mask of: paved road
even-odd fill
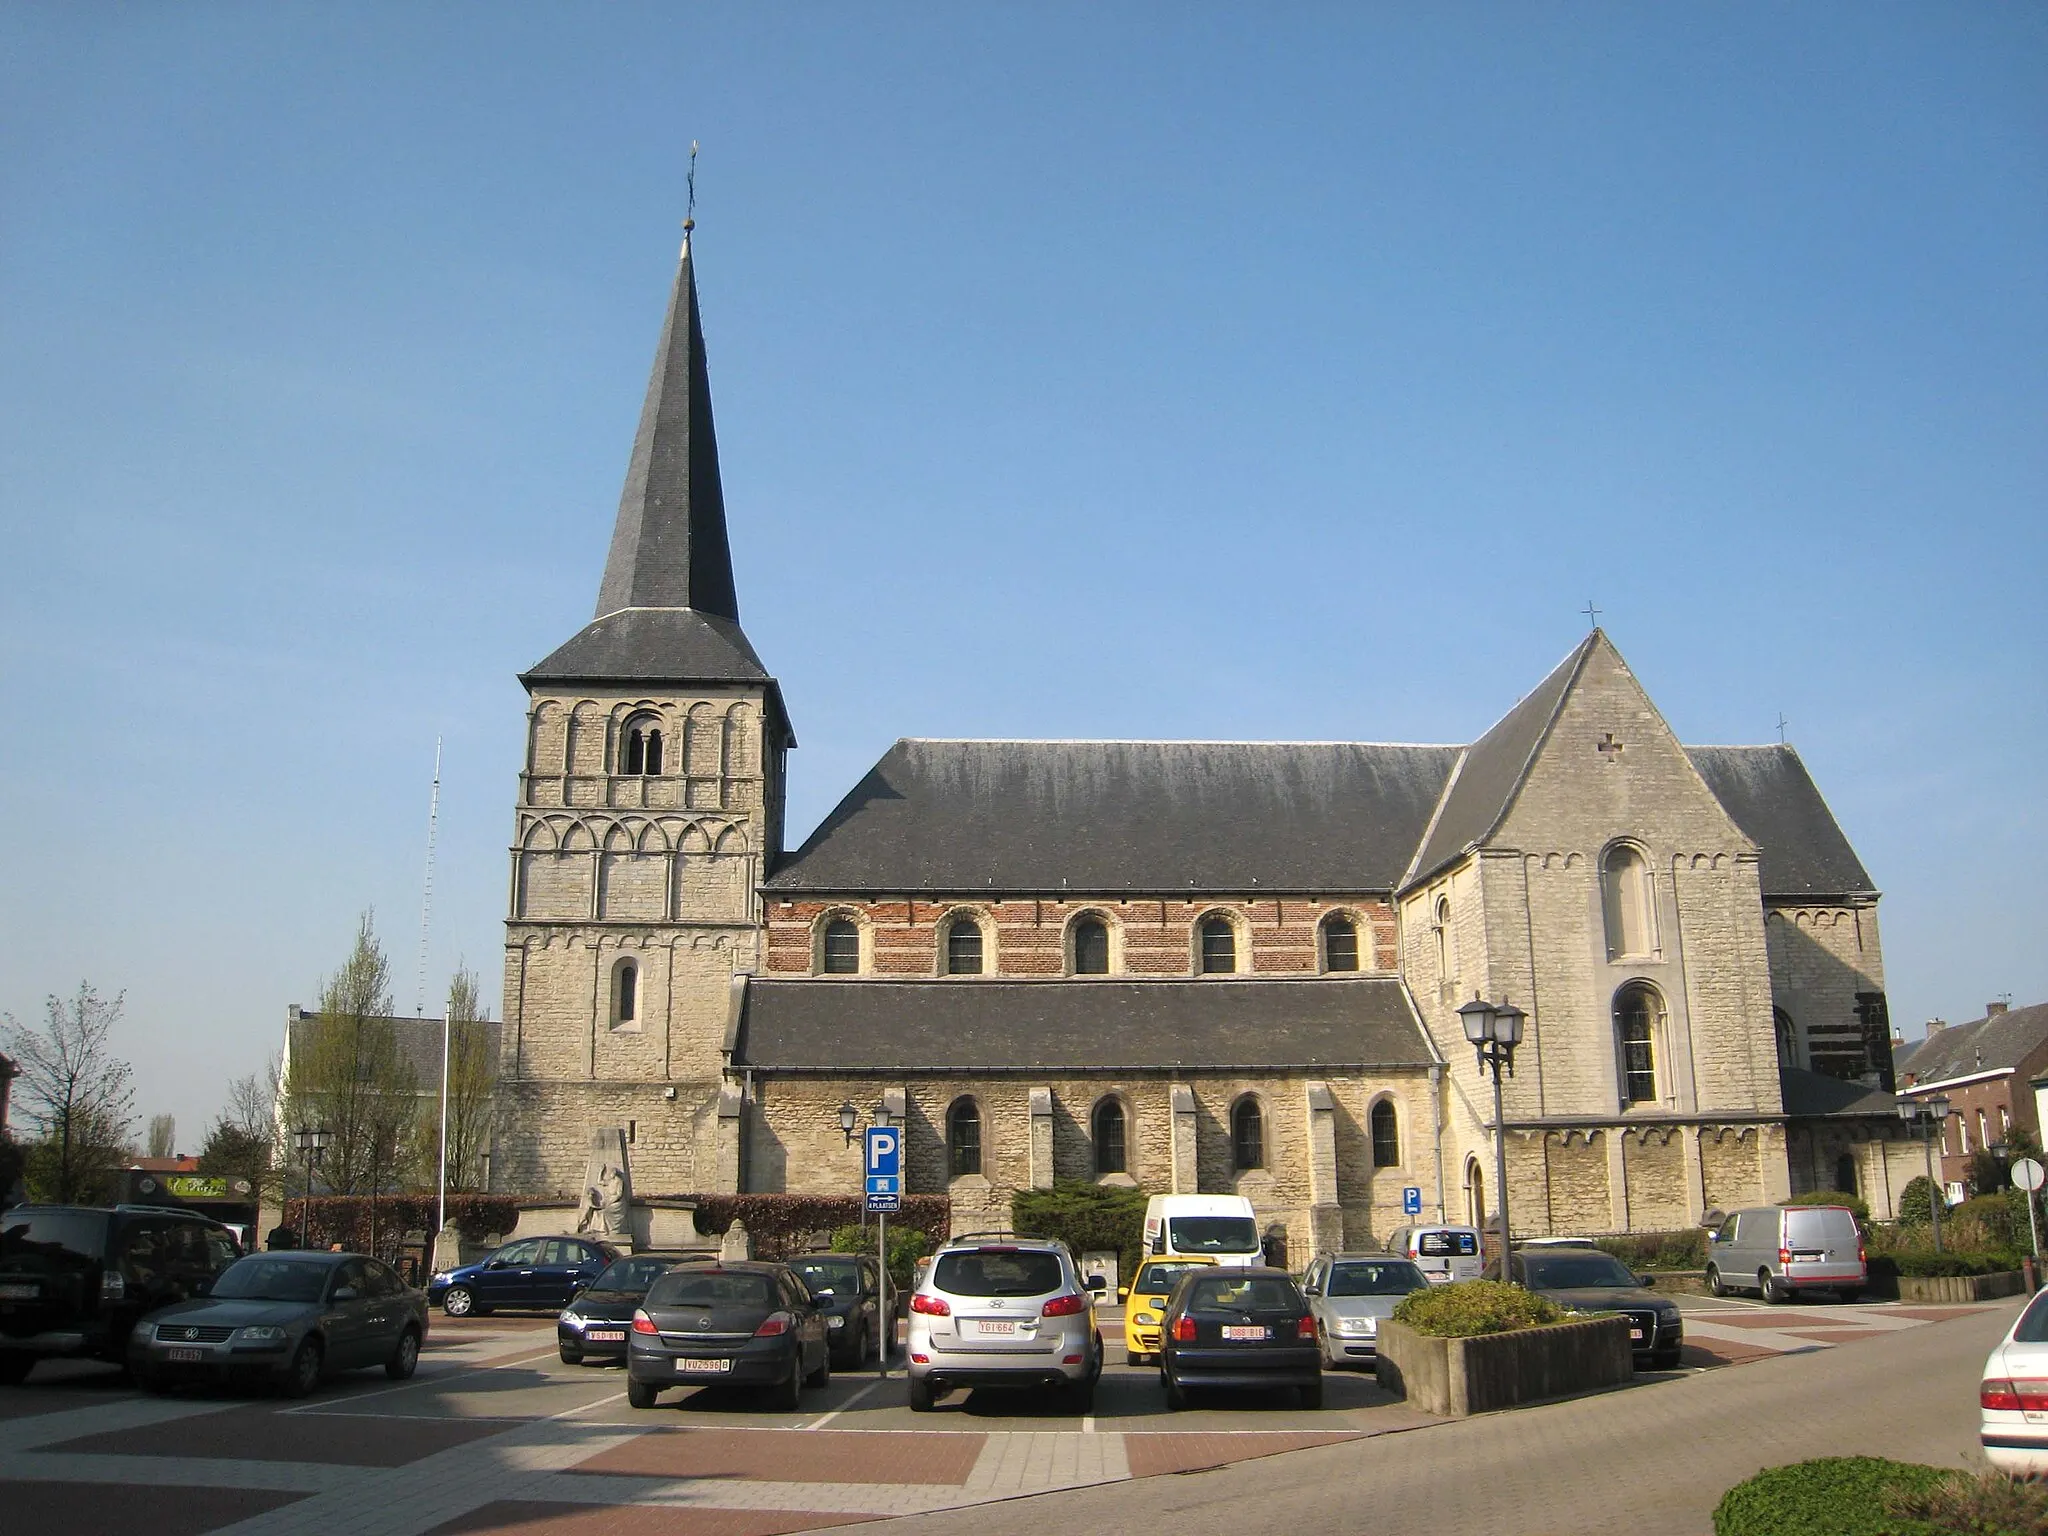
[[[1171,1529],[1177,1536],[1242,1536],[1247,1531],[1384,1529],[1447,1536],[1642,1536],[1709,1536],[1712,1509],[1725,1489],[1764,1467],[1823,1455],[1874,1454],[1947,1466],[1979,1466],[1976,1391],[1984,1358],[2019,1309],[2017,1301],[1854,1348],[1819,1349],[1593,1397],[1236,1464],[1169,1480],[1116,1484],[889,1522],[891,1535],[1043,1536],[1047,1530]]]

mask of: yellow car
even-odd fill
[[[1162,1318],[1170,1295],[1182,1277],[1192,1270],[1214,1265],[1215,1259],[1196,1256],[1177,1256],[1170,1258],[1151,1258],[1143,1262],[1128,1292],[1125,1314],[1126,1363],[1134,1366],[1157,1361],[1160,1355]]]

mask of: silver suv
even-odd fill
[[[980,1239],[972,1236],[948,1242],[935,1256],[910,1299],[908,1333],[910,1404],[915,1412],[930,1412],[938,1399],[955,1388],[1050,1386],[1064,1390],[1074,1411],[1090,1412],[1103,1360],[1102,1339],[1095,1326],[1090,1298],[1067,1247],[1059,1240],[1007,1237]]]

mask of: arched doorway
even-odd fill
[[[1466,1164],[1465,1181],[1466,1211],[1468,1225],[1483,1231],[1487,1222],[1484,1186],[1484,1175],[1478,1159],[1470,1158]]]

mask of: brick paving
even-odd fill
[[[250,1488],[168,1488],[104,1483],[50,1481],[3,1484],[8,1529],[20,1531],[53,1532],[149,1531],[150,1536],[201,1536],[231,1523],[296,1501],[298,1494]]]
[[[645,1433],[583,1461],[574,1472],[673,1477],[773,1479],[830,1483],[964,1484],[974,1469],[987,1436],[973,1433],[907,1432],[879,1435],[858,1431],[660,1429]],[[791,1434],[805,1435],[800,1449],[788,1439]]]
[[[873,1518],[865,1514],[829,1515],[813,1511],[691,1510],[647,1506],[599,1507],[531,1501],[496,1501],[435,1527],[426,1536],[773,1536],[849,1523],[864,1523]]]

